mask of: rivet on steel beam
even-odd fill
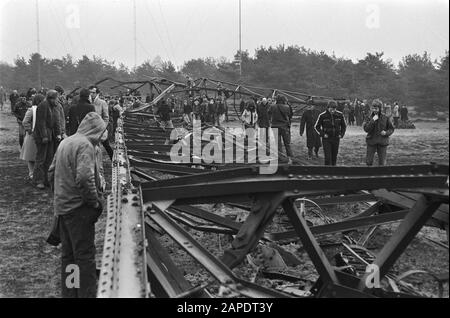
[[[293,174],[289,174],[288,177],[289,178],[294,178],[294,175]]]
[[[131,204],[133,205],[131,206],[135,206],[135,207],[139,206],[139,204],[135,202]]]
[[[121,201],[123,202],[121,203],[127,203],[128,201],[128,199],[127,198],[123,198]]]
[[[133,201],[137,201],[138,199],[137,195],[136,197],[135,195],[132,199]]]

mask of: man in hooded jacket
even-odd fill
[[[62,296],[72,298],[91,298],[96,296],[95,234],[95,224],[102,211],[102,206],[99,192],[103,185],[101,176],[102,172],[101,164],[98,157],[101,152],[97,150],[99,144],[107,138],[106,125],[102,118],[96,112],[90,112],[84,117],[75,134],[65,139],[60,143],[49,171],[49,176],[54,186],[54,212],[58,219],[58,224],[61,242],[62,259],[61,276]],[[67,277],[75,270],[79,270],[79,286],[73,286],[67,283]]]

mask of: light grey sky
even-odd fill
[[[242,48],[253,55],[257,47],[282,44],[294,44],[356,60],[365,56],[366,52],[383,51],[396,65],[403,55],[428,51],[433,59],[442,56],[449,46],[449,0],[261,0],[242,0]],[[170,60],[180,67],[186,60],[199,57],[225,57],[231,60],[238,47],[238,14],[239,0],[135,0],[137,11],[137,64],[153,59],[158,55],[164,60]],[[41,54],[46,57],[60,57],[67,54],[79,59],[84,53],[90,57],[94,55],[103,57],[111,61],[122,62],[131,68],[134,64],[133,0],[37,0],[39,5]],[[36,0],[0,0],[0,61],[13,62],[16,56],[28,56],[37,50],[36,37]]]

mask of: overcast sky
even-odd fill
[[[396,64],[406,54],[429,52],[433,59],[442,56],[449,46],[449,0],[381,0],[242,0],[242,48],[253,55],[257,47],[282,44],[293,44],[355,60],[365,57],[366,52],[382,51]],[[170,60],[180,67],[186,60],[199,57],[225,57],[231,60],[238,47],[238,16],[239,0],[136,0],[137,64],[153,59],[158,55],[164,60]],[[77,59],[85,54],[90,57],[94,55],[132,67],[134,63],[133,0],[37,0],[39,5],[41,54],[46,57],[60,57],[69,53]],[[0,0],[0,60],[12,63],[16,56],[28,56],[37,50],[36,37],[36,0]]]

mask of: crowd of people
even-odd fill
[[[98,87],[92,86],[80,90],[78,94],[66,96],[64,89],[60,85],[52,89],[39,89],[31,88],[19,94],[15,89],[9,96],[11,112],[16,118],[19,129],[19,145],[21,149],[20,158],[28,163],[28,176],[31,183],[41,190],[50,186],[48,179],[48,169],[61,141],[76,133],[79,126],[85,115],[90,112],[97,112],[111,132],[116,125],[116,121],[122,109],[120,101],[110,100],[110,105],[101,97]],[[108,139],[101,143],[111,159],[113,152]]]

